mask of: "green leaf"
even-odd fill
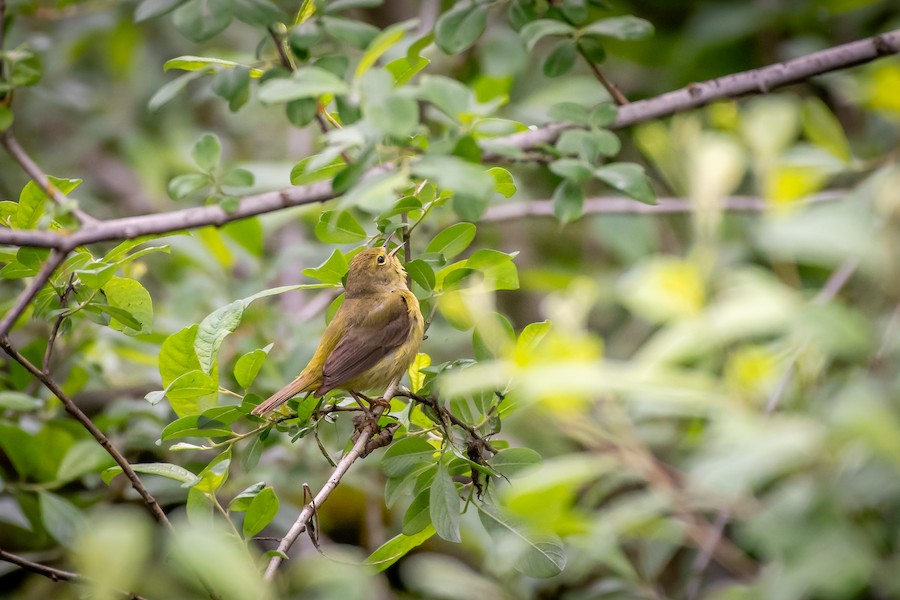
[[[40,469],[39,461],[44,450],[38,445],[38,441],[31,435],[18,426],[13,424],[0,421],[0,447],[21,479],[36,475]]]
[[[231,459],[231,445],[229,448],[217,456],[199,473],[199,480],[191,486],[198,491],[212,494],[224,484],[228,477],[229,470]]]
[[[248,170],[241,168],[232,168],[225,172],[222,177],[221,182],[222,186],[241,188],[253,186],[255,180],[253,173]]]
[[[195,412],[179,418],[165,426],[160,435],[160,441],[166,441],[188,437],[205,438],[229,437],[234,434],[226,422],[231,419],[220,420],[206,416],[209,412],[225,409],[233,409],[238,416],[234,420],[242,414],[236,407],[214,407],[203,411],[202,415]]]
[[[597,21],[581,29],[582,35],[593,35],[609,37],[622,40],[638,40],[648,37],[653,34],[654,30],[653,25],[646,20],[629,15],[625,16],[613,17]]]
[[[344,244],[357,242],[366,238],[366,232],[350,211],[343,210],[338,211],[326,211],[322,213],[314,229],[315,234],[318,239],[326,243]]]
[[[804,100],[801,118],[804,133],[810,141],[844,161],[850,160],[851,152],[843,128],[838,120],[821,99],[815,97],[811,97]]]
[[[192,149],[192,157],[201,170],[207,172],[211,172],[215,170],[221,157],[221,145],[217,136],[207,133],[202,136],[194,145]]]
[[[550,171],[559,176],[569,180],[573,183],[579,185],[590,179],[593,175],[593,169],[591,165],[582,159],[564,158],[550,163],[549,167]],[[556,217],[560,218],[558,212]]]
[[[437,450],[426,441],[419,437],[406,437],[391,445],[384,454],[381,464],[383,472],[389,477],[399,477],[411,471],[424,463],[433,463],[435,459],[434,455]]]
[[[16,227],[20,229],[32,229],[36,227],[45,212],[45,203],[49,198],[39,186],[33,181],[29,181],[23,188],[20,194],[16,216]],[[64,179],[48,176],[49,183],[63,194],[68,194],[76,188],[83,180],[79,179]]]
[[[554,214],[562,223],[567,223],[579,218],[583,213],[584,196],[581,184],[571,180],[567,180],[561,182],[556,188],[553,194],[552,199]]]
[[[56,475],[56,482],[68,482],[76,479],[87,473],[103,470],[115,464],[111,456],[94,440],[81,440],[73,444],[67,451],[59,465]]]
[[[34,410],[38,409],[43,404],[41,400],[24,393],[15,391],[0,391],[0,409],[4,409],[22,412]]]
[[[237,360],[234,369],[234,376],[239,385],[246,390],[253,383],[273,344],[270,344],[261,349],[257,349],[242,356]]]
[[[360,49],[364,49],[369,46],[372,42],[380,33],[379,29],[362,21],[353,20],[330,16],[324,16],[321,21],[324,29],[327,34],[336,39],[347,43]]]
[[[405,513],[402,522],[402,534],[409,536],[414,535],[422,531],[432,525],[430,515],[430,489],[426,489],[417,494]]]
[[[377,549],[366,559],[365,564],[372,565],[378,571],[383,571],[389,567],[411,550],[419,546],[429,539],[435,534],[435,530],[433,526],[429,526],[416,534],[411,536],[400,534],[385,543]]]
[[[474,96],[472,90],[460,82],[447,77],[435,75],[424,75],[420,78],[419,93],[420,98],[433,104],[448,116],[460,123],[464,114],[472,110],[474,106]]]
[[[315,98],[302,98],[290,101],[285,104],[285,111],[287,118],[294,126],[302,128],[310,124],[315,118],[318,113],[318,100]]]
[[[437,533],[441,538],[451,542],[460,542],[461,538],[459,529],[460,521],[460,498],[446,465],[440,462],[429,491],[429,513],[434,527]]]
[[[108,264],[103,262],[94,262],[89,267],[82,269],[78,269],[74,271],[80,281],[84,284],[92,289],[100,289],[108,282],[119,268],[119,263]]]
[[[519,544],[521,549],[515,558],[516,569],[529,577],[542,578],[549,578],[560,574],[565,567],[566,559],[562,546],[558,539],[548,536],[537,539],[528,533],[522,523],[502,511],[499,507],[475,502],[483,525],[491,536],[508,551],[513,550],[506,541],[513,540]]]
[[[513,261],[515,254],[508,254],[491,249],[478,249],[465,263],[466,268],[480,271],[484,276],[484,285],[490,290],[512,290],[520,288],[516,266]]]
[[[590,124],[594,127],[604,127],[612,123],[616,120],[618,113],[618,106],[611,102],[604,102],[594,107],[590,114]]]
[[[345,81],[327,70],[312,66],[308,66],[297,70],[288,78],[278,78],[266,80],[260,87],[259,94],[260,101],[268,104],[286,102],[303,98],[316,98],[326,94],[341,95],[349,93],[349,87]]]
[[[198,477],[189,471],[180,466],[168,463],[139,463],[129,465],[137,473],[158,475],[186,484],[182,487],[187,487],[199,481]],[[118,466],[107,468],[101,473],[101,477],[106,484],[110,483],[112,479],[122,472],[122,468]]]
[[[209,186],[212,182],[209,175],[204,173],[188,173],[174,177],[168,184],[168,192],[170,197],[174,200],[182,200],[191,194]]]
[[[289,17],[277,6],[268,0],[234,0],[234,14],[236,18],[242,22],[259,27],[268,27],[286,21]]]
[[[489,465],[501,474],[507,477],[513,477],[525,471],[527,471],[542,461],[541,455],[537,452],[528,448],[506,448],[501,450],[488,461]]]
[[[176,379],[166,388],[166,395],[173,403],[173,409],[177,401],[188,400],[194,400],[200,397],[216,393],[218,389],[218,384],[212,377],[200,370],[196,370],[183,374]],[[175,410],[179,415],[184,414],[191,414],[191,412],[203,412],[195,407],[195,410],[189,412],[184,410]]]
[[[448,54],[457,54],[469,49],[485,31],[487,24],[488,4],[474,4],[470,2],[457,2],[450,10],[440,16],[435,25],[435,42],[441,50]]]
[[[531,52],[538,41],[544,37],[552,35],[556,36],[563,35],[569,35],[574,31],[574,27],[560,21],[545,19],[540,19],[526,24],[519,32],[529,52]]]
[[[595,169],[594,176],[610,186],[643,203],[653,205],[657,203],[655,193],[642,167],[632,163],[611,163]]]
[[[38,495],[42,521],[45,528],[55,540],[64,546],[69,547],[76,536],[87,524],[86,518],[72,503],[60,496],[46,491],[39,491]]]
[[[432,267],[427,263],[420,259],[416,259],[406,264],[405,268],[412,280],[422,286],[425,290],[430,291],[434,289],[435,283],[435,276]]]
[[[119,318],[114,317],[109,326],[128,335],[136,335],[149,332],[152,328],[153,320],[153,311],[152,300],[148,291],[137,280],[126,278],[112,277],[102,288],[110,307],[120,309],[131,315],[135,322],[125,323]],[[101,306],[101,311],[105,308]]]
[[[401,86],[406,84],[418,73],[423,69],[430,64],[430,60],[420,56],[412,58],[404,56],[390,62],[385,65],[385,69],[394,76],[394,86]]]
[[[443,230],[433,238],[426,248],[425,253],[440,253],[447,259],[454,257],[464,251],[474,239],[476,232],[476,226],[470,223],[463,222],[452,225]]]
[[[570,71],[574,64],[577,57],[577,50],[575,41],[570,39],[559,40],[543,62],[543,72],[545,76],[551,78],[560,76]]]
[[[232,21],[234,0],[189,0],[173,12],[173,25],[186,37],[195,42],[203,42],[213,37],[225,29]]]
[[[520,356],[530,356],[547,334],[552,327],[552,323],[548,320],[532,323],[526,326],[518,336],[515,353]]]
[[[346,164],[342,157],[338,156],[332,160],[326,165],[307,171],[311,162],[319,157],[315,155],[304,159],[295,165],[292,170],[290,175],[291,183],[298,186],[333,178],[334,176],[345,168]]]
[[[185,328],[167,337],[161,345],[158,362],[163,386],[168,387],[173,380],[190,371],[200,370],[200,363],[194,348],[198,325],[195,324]]]
[[[355,77],[358,78],[371,68],[383,54],[403,38],[406,32],[417,24],[417,20],[413,19],[391,25],[380,33],[369,45],[358,63],[355,73]]]
[[[250,79],[258,72],[261,77],[261,71],[240,66],[234,68],[217,70],[212,80],[211,88],[216,95],[228,101],[229,109],[234,113],[246,104],[250,97]]]
[[[6,131],[12,124],[14,119],[13,113],[9,107],[5,105],[0,105],[0,132]]]
[[[174,98],[184,90],[190,82],[204,75],[203,71],[185,73],[163,85],[151,98],[148,102],[148,108],[151,112],[155,112]]]
[[[441,188],[450,190],[457,194],[483,199],[490,199],[495,189],[494,178],[481,166],[453,156],[426,156],[411,165],[411,169],[414,175],[437,183]]]
[[[586,125],[590,122],[588,110],[582,105],[570,102],[563,102],[550,107],[548,114],[553,121],[562,122],[568,122],[580,125]]]
[[[335,249],[332,253],[329,258],[316,268],[308,268],[303,270],[303,275],[319,280],[325,283],[340,283],[347,272],[349,267],[346,259],[343,253],[339,250]]]
[[[260,481],[246,488],[231,500],[228,506],[228,510],[232,512],[244,512],[249,508],[250,504],[257,495],[266,488],[266,484],[264,481]]]
[[[488,173],[493,177],[495,184],[495,192],[499,193],[508,199],[516,193],[517,189],[513,178],[509,171],[501,167],[493,167],[488,170]]]
[[[409,176],[404,172],[387,172],[367,178],[357,184],[342,197],[339,206],[344,207],[355,206],[374,214],[380,213],[387,209],[395,202],[397,194],[409,185]]]
[[[274,518],[277,514],[279,509],[279,501],[273,488],[267,487],[256,495],[246,512],[244,519],[242,530],[245,538],[250,538],[263,530]]]
[[[186,71],[200,71],[211,72],[220,68],[231,70],[240,70],[249,71],[251,77],[258,78],[262,76],[264,71],[256,68],[252,68],[237,62],[211,57],[203,57],[197,56],[185,55],[168,60],[164,65],[164,71],[169,71],[174,69]]]
[[[238,300],[213,312],[205,318],[199,325],[194,345],[194,349],[202,371],[207,374],[211,373],[216,360],[219,349],[225,337],[235,330],[240,323],[244,307],[244,301]]]

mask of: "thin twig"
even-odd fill
[[[67,316],[65,312],[61,312],[53,324],[42,361],[42,370],[46,375],[50,376],[50,365],[54,346],[60,329],[63,322]],[[60,310],[65,309],[68,296],[73,289],[74,273],[72,273],[64,290],[60,296]]]
[[[13,306],[0,321],[0,340],[5,340],[15,323],[37,294],[49,280],[58,267],[65,261],[68,255],[68,251],[54,250],[31,282],[19,296]]]
[[[733,510],[731,506],[720,509],[716,517],[714,526],[708,538],[701,546],[701,550],[694,559],[691,568],[691,577],[686,588],[686,595],[689,600],[696,598],[703,581],[703,575],[713,554],[723,539],[724,531],[732,517]],[[844,260],[831,275],[810,303],[821,306],[831,301],[847,283],[859,266],[860,258],[853,256]],[[773,415],[793,380],[796,370],[796,363],[801,353],[800,348],[791,355],[785,368],[768,398],[764,411],[766,417]]]
[[[114,447],[105,435],[59,386],[56,381],[39,369],[13,348],[8,338],[0,338],[0,347],[14,360],[24,367],[61,401],[66,411],[76,419],[95,439],[122,469],[135,491],[140,495],[151,514],[162,524],[171,529],[171,524],[166,515],[156,500],[145,487],[131,466],[121,453]]]
[[[789,61],[696,84],[656,97],[627,104],[619,109],[617,118],[609,129],[618,129],[695,108],[715,100],[755,93],[767,93],[773,89],[821,74],[865,63],[900,51],[900,29],[838,46]],[[0,244],[68,249],[81,245],[198,228],[211,225],[220,226],[233,221],[290,207],[326,201],[336,197],[330,180],[308,185],[244,197],[235,211],[229,212],[216,205],[205,206],[159,214],[104,221],[97,225],[69,234],[46,231],[28,231],[0,228]],[[489,148],[513,148],[524,151],[553,143],[561,132],[575,126],[557,123],[486,142],[482,159],[486,162],[501,162],[510,159],[506,156]],[[390,171],[395,166],[391,163],[374,167],[365,173],[366,178]]]
[[[657,205],[649,205],[624,197],[597,197],[585,200],[583,212],[587,214],[669,214],[689,213],[697,209],[689,199],[672,197],[659,197]],[[492,205],[488,209],[480,221],[487,222],[511,220],[527,217],[555,217],[552,200],[534,200],[536,201]],[[772,203],[763,198],[752,196],[731,196],[721,199],[719,206],[722,210],[732,212],[763,212],[772,209]],[[849,192],[845,190],[830,190],[795,201],[795,206],[833,202],[844,198]]]
[[[374,408],[372,416],[358,431],[358,436],[352,448],[340,459],[328,480],[312,501],[304,506],[291,528],[281,541],[277,549],[279,553],[286,555],[299,536],[306,530],[307,524],[314,513],[327,499],[331,495],[353,463],[364,455],[371,438],[378,430],[377,420],[385,409],[383,405],[379,404]],[[283,560],[280,554],[271,557],[264,576],[266,581],[271,581]],[[386,389],[383,399],[389,402],[394,395],[395,384]]]
[[[275,31],[273,27],[269,26],[267,30],[275,45],[282,66],[289,71],[295,71],[295,66],[284,46],[284,39]]]
[[[445,418],[453,424],[463,428],[476,443],[494,455],[499,451],[491,445],[489,441],[479,434],[475,428],[457,417],[450,411],[439,404],[436,399],[416,394],[405,388],[399,388],[395,394],[399,396],[405,397],[430,407],[442,418]]]
[[[585,53],[579,49],[581,54],[594,74],[596,79],[600,82],[610,95],[618,106],[623,106],[630,103],[629,101],[624,95],[618,88],[618,87],[604,76],[597,65],[589,59]]]
[[[72,583],[89,585],[93,583],[90,579],[80,574],[52,567],[28,560],[18,555],[0,549],[0,560],[16,565],[24,569],[50,579],[55,582],[63,581]],[[144,597],[131,592],[116,590],[114,591],[125,596],[132,600],[147,600]]]
[[[37,185],[58,205],[68,209],[83,226],[97,225],[100,221],[80,209],[50,181],[48,177],[30,157],[14,136],[11,129],[8,129],[0,135],[0,142],[11,156]]]

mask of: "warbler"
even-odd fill
[[[424,336],[424,321],[417,298],[408,288],[405,269],[394,255],[397,249],[388,252],[386,246],[363,250],[351,260],[345,286],[345,299],[323,334],[318,347],[310,361],[297,378],[254,408],[252,414],[261,415],[272,411],[298,394],[310,392],[319,397],[337,388],[356,394],[387,387],[407,370],[416,356]]]

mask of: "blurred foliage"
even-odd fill
[[[613,134],[616,109],[589,62],[634,100],[900,27],[900,12],[890,1],[800,0],[794,2],[513,0],[507,2],[207,0],[78,1],[8,0],[0,82],[0,129],[11,128],[57,187],[93,216],[111,218],[213,204],[232,212],[247,193],[332,180],[338,199],[184,233],[76,249],[19,322],[11,340],[31,362],[41,365],[54,322],[59,328],[49,372],[128,458],[175,523],[172,535],[154,524],[110,457],[21,366],[5,358],[0,369],[0,548],[85,574],[92,598],[117,598],[123,589],[151,598],[207,597],[202,579],[226,598],[565,598],[856,599],[900,596],[900,285],[899,58],[888,58],[761,97],[727,101]],[[362,245],[410,238],[409,280],[432,326],[404,385],[450,412],[396,397],[381,424],[398,423],[393,444],[356,464],[315,517],[320,553],[304,540],[281,570],[277,594],[262,583],[262,566],[305,502],[301,483],[320,489],[353,432],[352,401],[335,392],[322,403],[300,399],[271,423],[247,413],[301,370],[337,307],[348,261]],[[11,160],[0,161],[0,227],[75,230],[71,207],[54,205]],[[50,253],[40,249],[0,247],[0,306],[5,313]],[[657,194],[688,199],[691,212],[664,216],[591,212],[584,198],[615,194],[653,205]],[[0,563],[4,598],[82,597],[83,592]],[[553,120],[580,124],[534,155],[518,152],[494,140]],[[492,207],[550,201],[555,219],[492,220]],[[765,209],[747,214],[722,208],[735,195],[759,197]],[[483,165],[485,148],[511,159]],[[717,520],[725,524],[721,543],[711,548]],[[394,167],[365,179],[368,167]]]

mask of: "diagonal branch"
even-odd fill
[[[30,157],[14,136],[10,128],[0,135],[0,142],[10,155],[39,187],[58,205],[68,209],[83,226],[88,226],[98,224],[99,220],[91,216],[79,208],[49,180],[47,176]]]
[[[841,45],[796,59],[695,84],[649,99],[633,102],[619,108],[618,116],[610,129],[618,129],[692,109],[716,100],[755,93],[767,93],[773,89],[821,74],[865,63],[900,51],[900,29]],[[80,245],[198,228],[211,225],[220,226],[233,221],[295,206],[323,202],[336,197],[329,180],[313,184],[244,197],[235,211],[229,213],[217,205],[199,207],[159,214],[104,221],[71,234],[42,231],[0,229],[0,244],[55,248],[62,250],[72,249]],[[574,128],[571,124],[555,123],[529,131],[493,140],[485,145],[495,149],[506,148],[528,150],[553,142],[564,129]],[[486,162],[499,162],[509,160],[506,156],[487,147],[482,159]],[[386,164],[368,170],[366,178],[389,171],[394,165]]]
[[[80,574],[52,567],[28,560],[18,555],[0,549],[0,560],[16,565],[26,570],[48,578],[55,582],[64,581],[79,584],[91,584],[92,581]],[[131,600],[146,600],[145,598],[134,593],[120,590],[114,590],[118,593],[127,597]]]
[[[49,280],[58,267],[65,261],[68,255],[68,251],[55,250],[43,265],[38,273],[17,299],[13,307],[5,314],[0,322],[0,340],[5,340],[14,324],[37,294]]]
[[[66,411],[82,425],[106,451],[122,469],[134,489],[138,493],[153,516],[162,524],[171,528],[171,524],[157,501],[148,491],[123,455],[114,447],[105,435],[59,386],[56,381],[42,371],[16,350],[12,346],[8,337],[0,337],[0,347],[14,360],[24,367],[61,401]]]

